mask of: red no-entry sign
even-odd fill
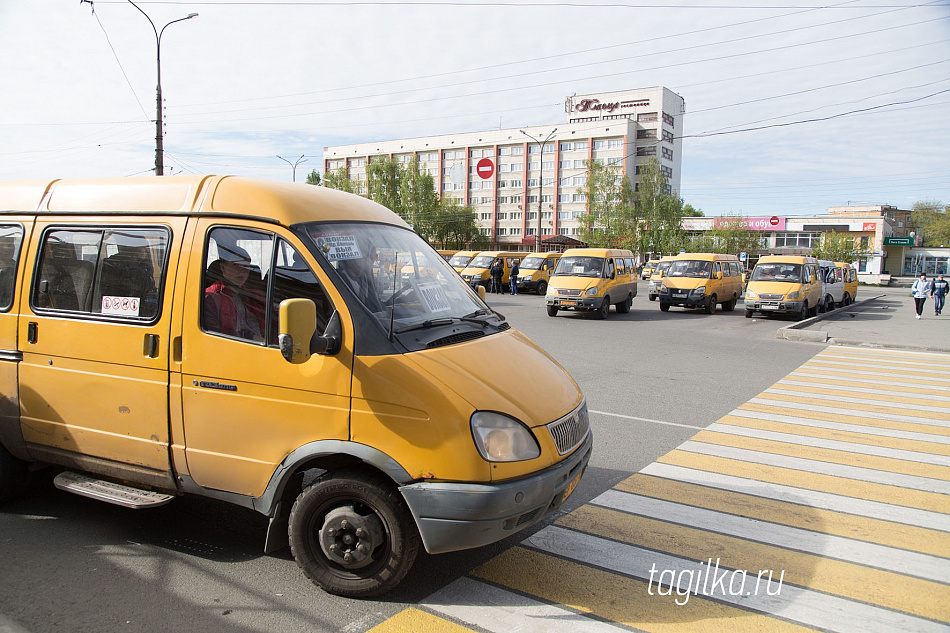
[[[490,158],[481,158],[476,165],[477,174],[483,179],[487,179],[492,177],[494,173],[494,165]]]

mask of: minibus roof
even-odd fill
[[[197,214],[242,216],[260,218],[288,226],[303,222],[320,221],[362,221],[387,223],[410,228],[407,224],[393,212],[366,198],[320,186],[234,176],[166,176],[105,179],[78,179],[0,182],[0,212],[36,212],[41,214],[136,215],[142,214],[191,215]]]

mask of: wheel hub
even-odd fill
[[[326,515],[324,523],[319,532],[319,538],[321,549],[330,560],[346,568],[355,569],[363,567],[372,562],[372,552],[385,540],[384,531],[381,520],[374,514],[362,515],[357,513],[352,506],[343,506],[334,509]]]

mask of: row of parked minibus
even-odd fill
[[[855,299],[858,285],[856,270],[847,263],[822,260],[806,256],[765,256],[759,259],[750,276],[735,255],[704,253],[681,253],[648,262],[644,267],[644,278],[650,280],[648,295],[650,301],[659,301],[661,311],[668,311],[670,307],[701,308],[711,314],[719,304],[726,311],[733,311],[739,297],[744,296],[745,316],[750,319],[755,313],[795,315],[802,319],[852,303]]]
[[[637,293],[637,278],[638,272],[633,253],[627,249],[575,248],[562,253],[552,252],[525,253],[512,251],[459,251],[449,256],[449,262],[472,287],[490,288],[490,268],[498,261],[503,268],[502,285],[510,289],[512,268],[517,263],[519,267],[516,284],[519,292],[533,292],[545,296],[548,316],[555,316],[562,310],[587,312],[598,318],[605,318],[612,304],[620,314],[628,312]]]

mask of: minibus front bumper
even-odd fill
[[[568,458],[534,475],[513,481],[490,484],[436,482],[423,482],[402,486],[400,489],[415,519],[426,550],[430,555],[478,547],[501,540],[537,522],[559,508],[576,487],[588,464],[592,450],[592,433],[588,432],[586,439]]]
[[[803,305],[803,301],[787,301],[765,300],[754,300],[746,299],[744,303],[747,311],[767,313],[786,314],[796,314],[801,313]]]
[[[709,300],[709,296],[704,293],[697,293],[690,290],[677,290],[668,290],[665,292],[658,292],[658,297],[660,302],[674,306],[681,306],[687,308],[701,308],[706,306]]]
[[[550,307],[555,307],[561,310],[596,311],[601,309],[606,296],[595,296],[591,297],[585,296],[571,297],[549,296],[546,300],[546,305]]]

